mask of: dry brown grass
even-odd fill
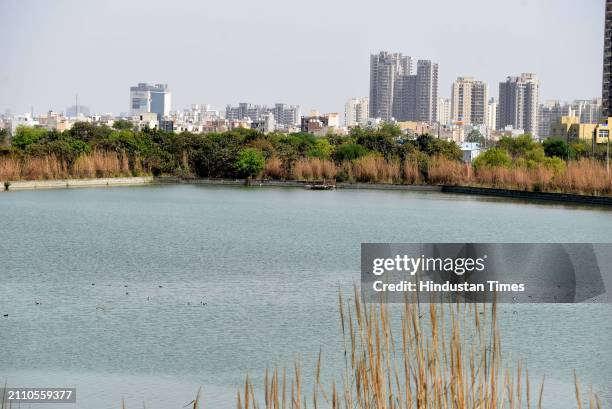
[[[85,154],[78,157],[72,166],[54,156],[38,157],[34,156],[21,158],[12,156],[0,157],[0,180],[8,181],[25,180],[36,180],[78,178],[114,177],[138,175],[148,173],[143,167],[141,159],[137,157],[133,158],[133,164],[129,163],[128,157],[124,154],[104,151],[95,151],[89,154]]]
[[[266,161],[266,164],[264,170],[264,176],[268,178],[277,179],[284,179],[284,173],[283,164],[280,159],[276,157],[272,157]]]
[[[596,160],[584,159],[577,161],[570,161],[563,169],[555,168],[542,163],[529,166],[514,165],[510,167],[482,167],[474,171],[472,166],[440,157],[433,157],[429,163],[427,183],[436,184],[479,186],[496,188],[535,191],[557,192],[592,195],[612,195],[612,180],[608,174],[605,163]],[[406,183],[414,183],[405,177]]]
[[[459,185],[464,184],[470,181],[472,177],[472,165],[457,161],[452,161],[442,157],[435,157],[431,159],[428,169],[428,179],[429,183],[436,184]]]
[[[404,161],[402,169],[402,173],[403,183],[410,184],[419,184],[423,182],[422,177],[417,161],[413,159],[408,159]]]
[[[608,195],[612,194],[612,180],[606,168],[606,164],[594,160],[582,159],[584,160],[570,162],[567,166],[564,177],[559,177],[555,179],[555,185],[560,189],[564,191],[597,195]]]
[[[556,171],[544,165],[540,164],[533,167],[499,167],[489,168],[485,167],[477,170],[472,178],[463,183],[509,189],[545,191],[593,195],[612,195],[612,180],[607,172],[605,164],[594,160],[583,159],[579,161],[570,161],[562,171]]]
[[[471,182],[476,184],[499,188],[525,190],[554,190],[553,177],[555,172],[542,166],[538,166],[534,168],[520,167],[507,168],[503,167],[487,168],[478,169],[475,173],[475,176]]]
[[[400,183],[402,174],[399,160],[394,160],[386,161],[383,157],[374,155],[369,155],[360,158],[355,161],[353,165],[352,173],[357,182],[372,183]]]
[[[301,159],[295,162],[292,169],[292,175],[295,180],[331,180],[335,179],[337,172],[337,167],[332,161],[319,159],[320,158],[309,158],[307,159]]]
[[[256,398],[252,381],[247,376],[243,390],[237,393],[237,409],[301,409],[322,407],[336,409],[504,409],[542,408],[544,378],[540,381],[534,395],[528,371],[519,362],[509,366],[503,362],[495,303],[490,308],[473,304],[466,306],[430,303],[425,311],[416,304],[407,303],[402,307],[400,323],[393,320],[388,306],[361,303],[359,290],[355,288],[354,305],[345,304],[340,295],[340,323],[343,336],[345,369],[329,382],[321,381],[322,356],[314,364],[312,392],[305,390],[301,364],[296,362],[288,377],[284,369],[265,372],[262,403]],[[589,409],[600,409],[599,399],[591,392],[589,398]],[[582,398],[578,379],[575,375],[577,407],[582,409]]]

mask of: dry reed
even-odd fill
[[[126,153],[117,153],[110,151],[96,151],[79,156],[72,165],[52,155],[40,157],[36,156],[20,157],[12,156],[0,157],[0,180],[6,181],[59,179],[72,178],[119,177],[146,174],[147,170],[142,167],[142,160],[138,157],[134,157],[131,165]]]
[[[336,166],[332,161],[316,158],[302,158],[292,164],[284,163],[277,157],[272,157],[268,160],[262,173],[265,178],[304,180],[333,180],[337,177],[343,182],[423,184],[421,183],[489,187],[530,191],[559,192],[590,195],[612,195],[612,178],[605,163],[590,159],[569,162],[561,168],[554,168],[545,163],[491,167],[484,166],[474,170],[471,165],[441,157],[433,157],[423,165],[423,173],[416,158],[410,157],[401,163],[398,159],[385,160],[382,156],[368,155],[351,162],[346,161]],[[0,181],[133,176],[147,174],[148,170],[139,157],[129,157],[124,153],[97,150],[91,153],[80,155],[71,166],[55,156],[0,156]],[[183,155],[181,165],[184,175],[190,172],[187,157]]]
[[[268,178],[277,179],[282,179],[284,175],[283,167],[283,163],[279,158],[275,157],[271,157],[271,158],[267,160],[265,165],[264,172],[264,176]]]
[[[366,305],[361,301],[359,290],[355,288],[354,305],[345,304],[340,294],[339,300],[341,329],[343,337],[345,368],[339,376],[340,384],[333,380],[325,385],[320,378],[322,362],[321,353],[314,366],[312,393],[304,391],[300,362],[295,362],[291,382],[286,381],[285,370],[280,376],[278,368],[265,373],[263,389],[263,405],[255,397],[253,383],[247,375],[244,390],[237,393],[237,409],[306,409],[308,400],[315,409],[320,406],[333,409],[499,409],[543,408],[544,378],[540,383],[538,396],[533,396],[528,371],[523,369],[520,362],[512,367],[504,366],[495,303],[490,308],[473,304],[463,305],[430,303],[426,312],[416,304],[408,303],[401,306],[401,322],[392,321],[389,305]],[[601,409],[598,396],[589,393],[589,409]],[[575,374],[577,408],[582,409],[582,398],[578,379]]]
[[[401,173],[399,160],[394,159],[387,161],[383,157],[374,155],[368,155],[356,160],[353,166],[352,172],[356,181],[368,183],[401,183]]]
[[[417,161],[413,159],[405,159],[402,169],[402,174],[403,182],[407,184],[418,184],[422,183],[422,178]]]
[[[452,161],[442,157],[433,157],[430,162],[428,169],[428,182],[434,184],[439,184],[458,185],[468,183],[472,177],[472,169],[471,165],[457,161]]]
[[[293,164],[292,171],[292,175],[295,180],[330,180],[335,179],[337,172],[336,166],[332,161],[315,158],[310,158],[306,159],[299,159]]]

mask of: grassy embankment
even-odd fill
[[[440,157],[432,157],[424,173],[419,168],[419,164],[414,161],[387,160],[378,156],[368,156],[338,164],[330,160],[315,158],[303,158],[294,162],[288,173],[279,158],[271,158],[266,161],[265,168],[256,177],[265,179],[282,180],[338,180],[344,182],[410,184],[435,184],[489,187],[530,191],[557,192],[592,195],[612,195],[612,182],[609,178],[605,164],[595,160],[585,159],[569,162],[560,171],[541,165],[529,167],[523,166],[508,167],[504,166],[490,166],[477,169],[470,165]],[[13,157],[0,157],[0,181],[39,180],[79,178],[118,177],[149,175],[152,173],[137,159],[130,165],[127,158],[112,152],[95,151],[91,153],[81,155],[71,166],[54,156],[17,158]]]
[[[350,135],[316,138],[307,134],[263,134],[247,129],[214,134],[165,133],[157,131],[140,131],[121,128],[94,127],[80,122],[72,130],[61,133],[33,128],[20,128],[9,147],[0,147],[0,181],[163,175],[232,179],[248,177],[279,180],[334,180],[341,182],[411,184],[440,184],[593,195],[612,195],[612,182],[601,152],[590,152],[581,144],[566,145],[563,141],[535,142],[527,135],[516,138],[503,138],[471,164],[462,163],[459,146],[424,134],[415,139],[405,139],[396,127],[386,126],[377,130],[354,129]]]

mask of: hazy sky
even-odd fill
[[[303,113],[313,109],[342,112],[346,99],[355,96],[368,96],[369,54],[381,50],[398,51],[415,58],[430,59],[439,63],[439,94],[448,98],[452,81],[459,75],[469,75],[489,82],[491,96],[497,96],[499,80],[524,72],[536,72],[541,79],[541,98],[567,100],[600,96],[603,46],[604,0],[307,0],[214,0],[74,0],[0,0],[0,111],[10,108],[15,113],[27,112],[33,104],[36,114],[50,109],[61,111],[74,103],[74,95],[78,92],[80,102],[94,111],[120,113],[128,110],[129,86],[139,82],[168,83],[173,94],[173,109],[186,107],[193,103],[207,103],[222,111],[227,103],[247,102],[269,104],[280,102],[301,105]]]

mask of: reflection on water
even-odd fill
[[[164,408],[181,407],[190,401],[201,384],[208,403],[229,408],[247,371],[260,383],[266,366],[290,364],[297,355],[305,362],[305,376],[323,346],[325,380],[341,366],[337,300],[338,288],[348,291],[358,278],[360,242],[607,242],[612,230],[612,212],[591,208],[514,202],[427,192],[367,191],[312,192],[299,189],[180,186],[15,192],[0,195],[0,255],[0,313],[9,315],[0,319],[0,377],[20,386],[77,386],[78,406],[93,409],[118,408],[122,397],[132,407]],[[500,305],[504,352],[526,363],[534,377],[546,374],[545,401],[557,408],[571,407],[573,367],[577,369],[584,386],[592,383],[606,407],[611,405],[612,308],[608,305],[542,305]]]

